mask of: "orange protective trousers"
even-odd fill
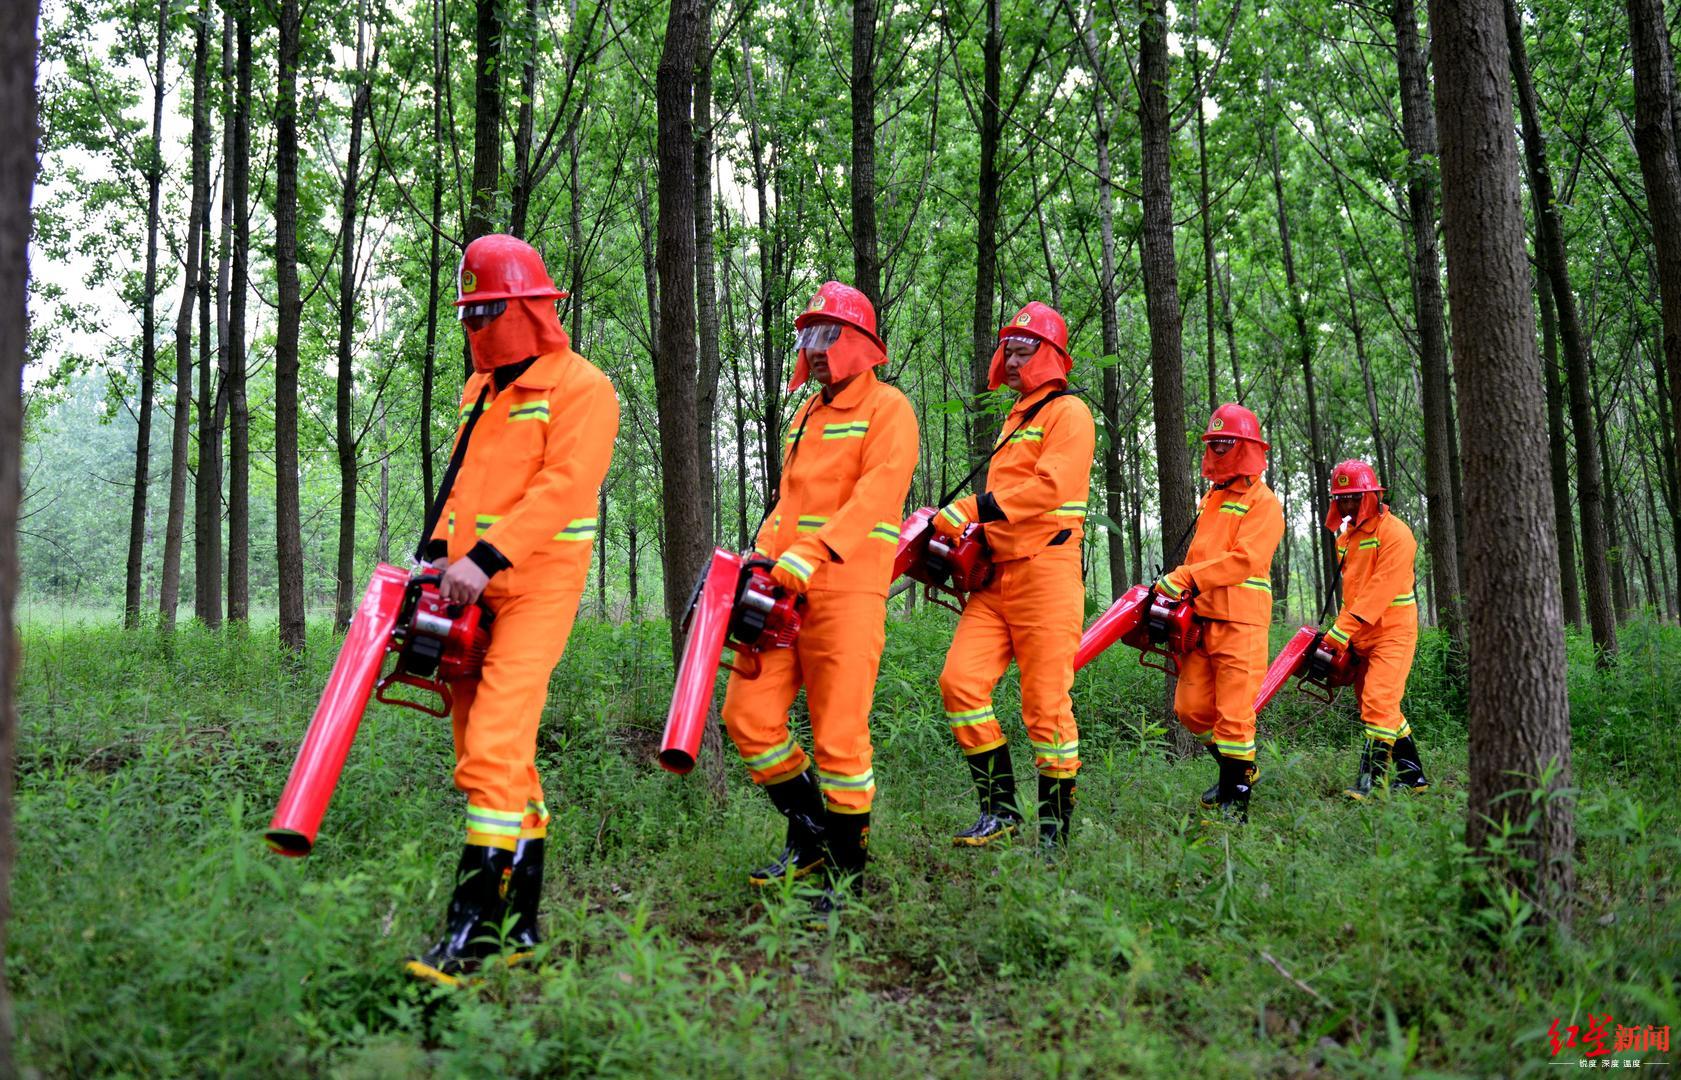
[[[1179,658],[1180,669],[1173,708],[1184,727],[1206,745],[1212,745],[1225,757],[1252,761],[1255,757],[1256,716],[1253,703],[1268,665],[1268,628],[1264,625],[1252,625],[1220,620],[1205,620],[1199,645],[1188,654]]]
[[[722,712],[726,728],[754,782],[768,785],[794,778],[806,768],[807,756],[790,730],[789,711],[802,685],[806,691],[819,784],[831,812],[859,814],[870,812],[874,791],[869,719],[880,658],[885,642],[885,597],[871,593],[810,591],[801,630],[792,647],[760,653],[761,673],[753,680],[732,672]]]
[[[948,722],[965,756],[982,753],[1007,742],[990,700],[995,686],[1013,657],[1020,668],[1022,715],[1041,775],[1071,779],[1079,770],[1078,733],[1070,692],[1074,676],[1073,660],[1082,634],[1084,596],[1079,545],[1071,543],[1042,549],[1036,556],[997,564],[995,578],[985,589],[971,595],[961,616],[939,682]]]
[[[1394,625],[1386,625],[1359,634],[1356,650],[1361,662],[1354,681],[1366,737],[1391,744],[1398,739],[1411,736],[1412,730],[1400,707],[1416,651],[1417,639],[1417,621],[1404,621]]]
[[[456,786],[468,796],[466,844],[513,849],[518,840],[544,837],[549,816],[535,763],[537,732],[551,676],[562,655],[579,606],[580,590],[543,590],[485,599],[495,614],[490,644],[479,676],[452,682]]]

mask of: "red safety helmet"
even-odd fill
[[[1332,471],[1329,484],[1332,497],[1370,492],[1381,493],[1385,490],[1380,483],[1372,466],[1360,459],[1350,459],[1337,464]]]
[[[1263,437],[1259,420],[1253,412],[1238,403],[1227,403],[1218,407],[1213,413],[1202,439],[1205,443],[1213,439],[1222,438],[1244,440],[1259,444],[1263,451],[1271,448]]]
[[[492,234],[477,238],[467,246],[458,268],[458,295],[456,306],[520,298],[543,299],[561,299],[570,295],[554,284],[539,254],[531,245],[511,235]]]
[[[1001,341],[1007,337],[1015,335],[1030,336],[1050,345],[1067,360],[1071,360],[1068,350],[1068,333],[1065,320],[1056,310],[1041,302],[1033,301],[1024,306],[1013,319],[998,330],[998,337]]]
[[[885,352],[885,346],[877,331],[876,311],[868,297],[855,288],[833,280],[824,283],[810,301],[807,308],[795,320],[795,329],[802,329],[813,322],[828,321],[852,327],[866,335],[877,347]]]

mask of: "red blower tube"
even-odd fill
[[[301,857],[310,853],[382,665],[410,576],[406,570],[383,563],[376,568],[335,663],[265,837],[270,848],[283,856]]]
[[[1078,671],[1092,660],[1138,627],[1145,614],[1149,588],[1144,585],[1135,585],[1127,590],[1117,601],[1084,632],[1074,662],[1074,670]]]
[[[686,642],[677,673],[672,700],[658,756],[659,764],[670,773],[685,774],[695,768],[701,740],[711,707],[715,683],[744,559],[739,554],[717,547],[706,572],[699,583],[690,609]]]

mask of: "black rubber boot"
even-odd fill
[[[787,819],[788,825],[784,849],[770,864],[750,872],[748,878],[750,884],[759,887],[776,886],[787,880],[797,880],[823,867],[825,863],[824,843],[826,810],[820,787],[814,772],[809,766],[794,778],[764,786],[775,808]]]
[[[812,901],[812,911],[818,925],[826,924],[828,915],[844,907],[847,894],[859,890],[868,860],[868,844],[870,825],[870,813],[846,814],[827,811],[824,829],[828,858],[825,868],[826,888]]]
[[[511,949],[528,950],[541,943],[537,917],[541,896],[544,871],[545,839],[541,838],[520,839],[514,853],[511,876],[509,882],[507,902],[517,919],[507,941]]]
[[[1354,784],[1343,791],[1346,796],[1357,801],[1363,801],[1370,797],[1375,787],[1381,787],[1387,776],[1391,761],[1392,745],[1373,739],[1366,739],[1362,750],[1358,774]]]
[[[408,962],[406,969],[411,975],[445,985],[456,985],[460,976],[475,971],[483,960],[498,953],[502,947],[502,928],[508,908],[506,897],[513,870],[514,851],[479,845],[466,845],[456,872],[456,886],[447,910],[445,934],[419,958]]]
[[[1396,740],[1393,749],[1394,778],[1390,784],[1393,791],[1414,793],[1425,791],[1429,786],[1429,782],[1423,771],[1419,752],[1412,735]]]
[[[1213,809],[1218,805],[1219,795],[1219,781],[1217,776],[1215,783],[1211,784],[1201,795],[1200,802],[1204,809]],[[1251,761],[1248,781],[1251,787],[1257,783],[1260,775],[1257,765]],[[1219,751],[1211,744],[1205,744],[1205,748],[1216,763],[1217,767],[1221,759]]]
[[[1239,824],[1246,822],[1255,769],[1252,761],[1219,755],[1220,774],[1214,808],[1224,820]]]
[[[1039,845],[1048,856],[1059,853],[1067,847],[1071,832],[1075,795],[1075,779],[1050,777],[1040,774],[1038,782]]]
[[[980,816],[976,823],[953,837],[954,844],[960,846],[981,846],[1010,837],[1020,828],[1021,818],[1017,805],[1016,788],[1007,744],[966,757],[979,796]]]

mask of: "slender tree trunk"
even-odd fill
[[[1545,270],[1537,272],[1536,288],[1541,316],[1543,380],[1547,406],[1550,475],[1555,507],[1555,522],[1560,554],[1560,584],[1565,616],[1570,626],[1580,629],[1582,623],[1582,607],[1576,567],[1573,504],[1570,486],[1568,454],[1564,424],[1564,392],[1559,383],[1556,323],[1552,291],[1545,279]]]
[[[1436,243],[1436,116],[1431,101],[1426,57],[1420,42],[1413,0],[1393,0],[1391,15],[1396,36],[1404,137],[1408,155],[1407,200],[1412,251],[1412,288],[1419,341],[1424,435],[1428,543],[1440,623],[1462,658],[1466,642],[1461,599],[1459,545],[1455,511],[1454,454],[1451,431],[1451,389],[1448,374],[1440,264]]]
[[[1570,283],[1568,263],[1547,158],[1545,141],[1527,60],[1521,24],[1514,0],[1504,0],[1504,15],[1510,54],[1510,65],[1518,101],[1527,169],[1537,231],[1536,253],[1542,275],[1550,285],[1564,351],[1578,473],[1577,494],[1582,526],[1587,605],[1597,664],[1603,669],[1614,661],[1617,650],[1616,622],[1609,595],[1606,561],[1605,495],[1599,483],[1600,445],[1591,417],[1587,376],[1587,349]]]
[[[1631,607],[1627,574],[1627,553],[1619,536],[1622,520],[1614,511],[1605,518],[1606,563],[1609,574],[1612,614],[1614,621],[1626,621]],[[1591,352],[1586,356],[1589,405],[1589,423],[1601,446],[1606,442],[1606,422],[1598,390],[1597,361]],[[1613,508],[1617,495],[1609,459],[1602,456],[1599,460],[1599,484]],[[1579,478],[1578,489],[1582,486]]]
[[[1221,300],[1222,320],[1233,377],[1234,400],[1241,402],[1244,398],[1240,358],[1235,335],[1235,322],[1231,300],[1230,266],[1229,257],[1222,275]]]
[[[443,113],[443,90],[446,74],[442,36],[442,0],[431,0],[433,69],[432,104],[432,137],[430,167],[432,195],[430,213],[426,331],[421,391],[420,450],[424,506],[429,508],[435,497],[434,477],[433,406],[437,351],[439,311],[440,252],[443,188],[442,153],[444,142]]]
[[[850,193],[855,286],[868,297],[881,316],[880,265],[877,252],[876,181],[875,174],[876,132],[876,95],[875,78],[878,7],[877,0],[852,0],[851,75],[851,148]]]
[[[720,534],[714,489],[716,480],[713,456],[718,387],[721,369],[713,212],[712,173],[713,150],[711,16],[711,0],[703,0],[697,61],[694,73],[694,107],[695,139],[693,144],[696,307],[698,338],[698,371],[696,405],[697,457],[699,476],[698,494],[705,539],[709,546]]]
[[[498,0],[476,0],[475,49],[475,112],[472,184],[468,218],[464,229],[463,246],[493,231],[500,185],[501,165],[500,131],[503,111],[501,61],[502,32],[497,13]],[[463,335],[463,374],[470,374],[472,369],[470,346]]]
[[[700,479],[695,388],[698,378],[695,299],[695,127],[692,112],[696,61],[703,46],[705,0],[673,0],[656,81],[658,132],[658,239],[655,262],[659,280],[658,357],[654,367],[659,426],[666,557],[664,579],[665,609],[671,624],[674,655],[681,653],[680,619],[690,586],[704,563],[708,536],[697,491]]]
[[[997,162],[1002,126],[1000,95],[1003,41],[1000,0],[985,0],[987,25],[983,46],[983,90],[980,104],[979,159],[976,267],[972,328],[971,389],[976,395],[987,390],[990,358],[997,347],[995,309],[998,290],[996,245],[1000,208],[1001,173]],[[970,454],[976,462],[988,455],[997,424],[984,413],[976,412],[971,415]]]
[[[165,52],[168,34],[169,0],[159,0],[153,72],[153,117],[151,141],[147,151],[145,174],[148,189],[147,244],[141,318],[142,326],[140,388],[129,543],[125,579],[124,627],[131,630],[138,626],[142,603],[150,461],[151,422],[155,406],[157,257],[161,182],[163,166],[161,146],[165,90]]]
[[[277,554],[280,642],[289,651],[300,654],[305,644],[305,613],[300,505],[300,475],[298,449],[299,342],[302,302],[297,263],[298,192],[297,187],[297,72],[300,49],[301,17],[298,0],[282,0],[280,11],[276,119],[276,270],[278,297],[275,372],[275,449]]]
[[[381,447],[378,505],[378,529],[376,539],[376,561],[382,563],[390,562],[390,458],[386,415],[383,411],[380,416],[379,431]]]
[[[198,431],[199,456],[194,489],[194,614],[207,626],[213,621],[205,609],[205,565],[211,558],[212,538],[219,540],[218,501],[210,498],[210,486],[219,489],[218,420],[222,405],[213,383],[211,361],[213,344],[211,306],[212,301],[211,262],[213,255],[209,197],[207,188],[200,225],[200,269],[197,307],[199,324],[197,365],[199,386]],[[219,598],[219,574],[211,570],[210,597],[213,602]]]
[[[1511,880],[1551,918],[1568,925],[1573,891],[1573,820],[1570,735],[1557,557],[1543,441],[1544,408],[1529,286],[1505,29],[1497,0],[1433,0],[1430,13],[1437,108],[1440,121],[1444,236],[1446,241],[1466,470],[1465,495],[1470,519],[1493,526],[1467,530],[1469,582],[1469,644],[1476,672],[1469,691],[1470,775],[1467,845],[1497,861],[1494,869]],[[1490,838],[1504,836],[1500,822],[1514,820],[1522,831],[1527,816],[1534,826],[1519,835],[1517,860],[1489,848]],[[1514,795],[1539,788],[1542,796]]]
[[[1166,0],[1145,0],[1140,28],[1139,79],[1143,180],[1142,270],[1151,343],[1152,392],[1164,567],[1171,568],[1183,552],[1172,549],[1179,537],[1188,533],[1192,520],[1194,496],[1190,480],[1191,467],[1186,443],[1185,394],[1177,268],[1173,232],[1170,145],[1172,127],[1167,98],[1170,81]],[[1198,752],[1196,741],[1179,723],[1169,725],[1175,751],[1181,758]],[[1168,703],[1173,699],[1170,678]]]
[[[216,388],[207,426],[202,410],[199,438],[198,521],[194,536],[200,540],[195,575],[196,614],[211,628],[220,627],[223,615],[222,535],[221,530],[223,463],[222,434],[229,410],[230,289],[233,235],[232,165],[235,149],[234,113],[235,21],[231,4],[223,9],[221,87],[223,105],[222,174],[216,291]],[[207,364],[201,364],[200,400],[210,401],[211,378]]]
[[[1199,172],[1199,213],[1204,271],[1207,390],[1209,412],[1213,412],[1220,404],[1217,371],[1213,233],[1211,216],[1210,173],[1209,169],[1201,50],[1195,40],[1196,32],[1193,28],[1193,39],[1186,51],[1191,64],[1193,77],[1193,107],[1195,111]],[[1193,18],[1197,9],[1192,5]]]
[[[227,612],[229,621],[243,623],[249,620],[249,520],[250,417],[247,393],[247,349],[246,302],[249,291],[249,168],[252,61],[251,11],[248,3],[235,4],[237,36],[236,89],[233,102],[234,143],[230,184],[233,195],[234,234],[229,305],[228,358],[229,445],[227,589]]]
[[[1676,414],[1671,411],[1668,382],[1663,352],[1661,326],[1656,346],[1651,352],[1656,388],[1656,412],[1659,419],[1659,445],[1662,458],[1659,471],[1664,483],[1664,494],[1675,564],[1681,577],[1681,466],[1676,457]],[[1676,604],[1681,605],[1681,595],[1671,597]]]
[[[14,1051],[14,1025],[6,960],[11,904],[10,883],[15,862],[14,813],[17,714],[15,696],[22,651],[16,639],[14,611],[21,574],[16,540],[22,489],[20,466],[23,449],[22,371],[27,347],[28,242],[31,226],[31,198],[37,166],[36,31],[39,14],[37,0],[22,0],[0,7],[0,1077],[18,1075]]]
[[[608,494],[605,482],[598,492],[598,552],[597,571],[598,603],[601,617],[605,620],[609,615],[607,596],[607,580],[609,568],[607,539],[608,533]]]
[[[1676,437],[1676,427],[1681,426],[1681,161],[1674,121],[1677,106],[1663,0],[1627,0],[1631,36],[1635,94],[1634,139],[1641,168],[1652,226],[1662,325],[1662,349],[1669,394],[1671,469],[1681,479],[1681,438]],[[1681,559],[1681,531],[1674,539]]]
[[[531,153],[534,130],[535,99],[539,32],[539,0],[525,0],[524,19],[525,53],[521,69],[520,97],[517,112],[514,149],[514,175],[512,184],[509,233],[525,240],[529,207],[533,184],[531,173]]]
[[[355,382],[354,349],[356,289],[357,207],[362,135],[370,99],[370,81],[365,67],[367,8],[365,3],[358,7],[355,60],[355,85],[352,89],[351,125],[341,203],[338,309],[337,376],[335,383],[335,441],[339,471],[339,520],[333,626],[340,629],[347,627],[359,597],[355,571],[358,482],[358,443],[354,432],[353,391]]]
[[[1381,481],[1393,484],[1396,480],[1391,472],[1385,448],[1377,393],[1365,344],[1365,335],[1350,271],[1345,252],[1339,247],[1338,254],[1349,305],[1349,325],[1361,374],[1371,428],[1377,469]]]

